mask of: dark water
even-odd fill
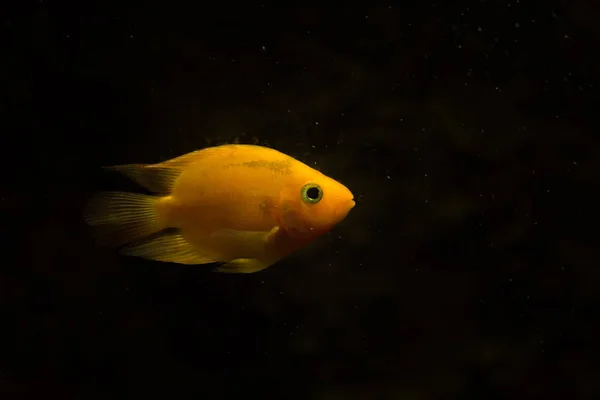
[[[247,396],[282,399],[586,399],[599,394],[598,297],[598,193],[600,154],[598,144],[598,17],[591,1],[512,1],[394,2],[378,6],[276,6],[266,3],[203,3],[42,2],[14,7],[0,18],[9,36],[0,64],[5,92],[1,200],[5,247],[0,292],[4,311],[0,382],[1,399],[54,397],[66,399],[165,398],[241,398]],[[178,266],[122,257],[94,246],[81,219],[82,204],[96,190],[132,188],[124,179],[100,171],[101,165],[161,161],[205,146],[234,139],[267,144],[296,157],[345,183],[360,200],[346,220],[314,245],[260,273],[246,276],[216,274],[201,266]]]

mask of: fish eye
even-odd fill
[[[323,193],[322,188],[317,184],[313,183],[309,183],[304,185],[301,190],[301,194],[303,201],[314,204],[318,203],[322,199]]]

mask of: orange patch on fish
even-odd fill
[[[158,164],[131,164],[106,168],[121,172],[156,195],[119,192],[102,192],[92,197],[84,212],[85,219],[105,245],[124,246],[120,253],[153,260],[186,264],[222,263],[216,271],[236,273],[251,273],[265,269],[324,234],[345,218],[354,205],[353,194],[344,185],[299,161],[274,149],[252,145],[222,145],[195,151]]]

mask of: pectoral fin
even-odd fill
[[[269,249],[265,247],[274,237],[280,229],[275,227],[267,232],[226,230],[221,230],[214,232],[211,236],[216,239],[222,240],[222,243],[227,245],[233,253],[240,256],[231,261],[217,267],[214,271],[226,273],[253,273],[265,269],[275,262],[270,260]]]
[[[245,258],[254,258],[263,256],[265,253],[265,246],[278,231],[280,229],[276,226],[270,231],[242,231],[226,229],[216,231],[211,234],[212,237],[221,241],[236,254]]]
[[[256,259],[243,258],[239,258],[215,268],[214,271],[218,272],[227,273],[252,273],[260,271],[265,269],[271,265],[270,263],[266,263]]]

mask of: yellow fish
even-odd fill
[[[124,174],[157,196],[123,192],[102,192],[93,196],[84,212],[85,221],[94,228],[100,239],[109,239],[105,244],[118,246],[127,244],[120,253],[154,260],[184,264],[222,263],[216,271],[235,273],[251,273],[263,270],[327,232],[346,217],[355,204],[351,191],[342,184],[299,161],[276,150],[260,146],[235,144],[211,147],[196,151],[156,164],[134,164],[106,167]]]

